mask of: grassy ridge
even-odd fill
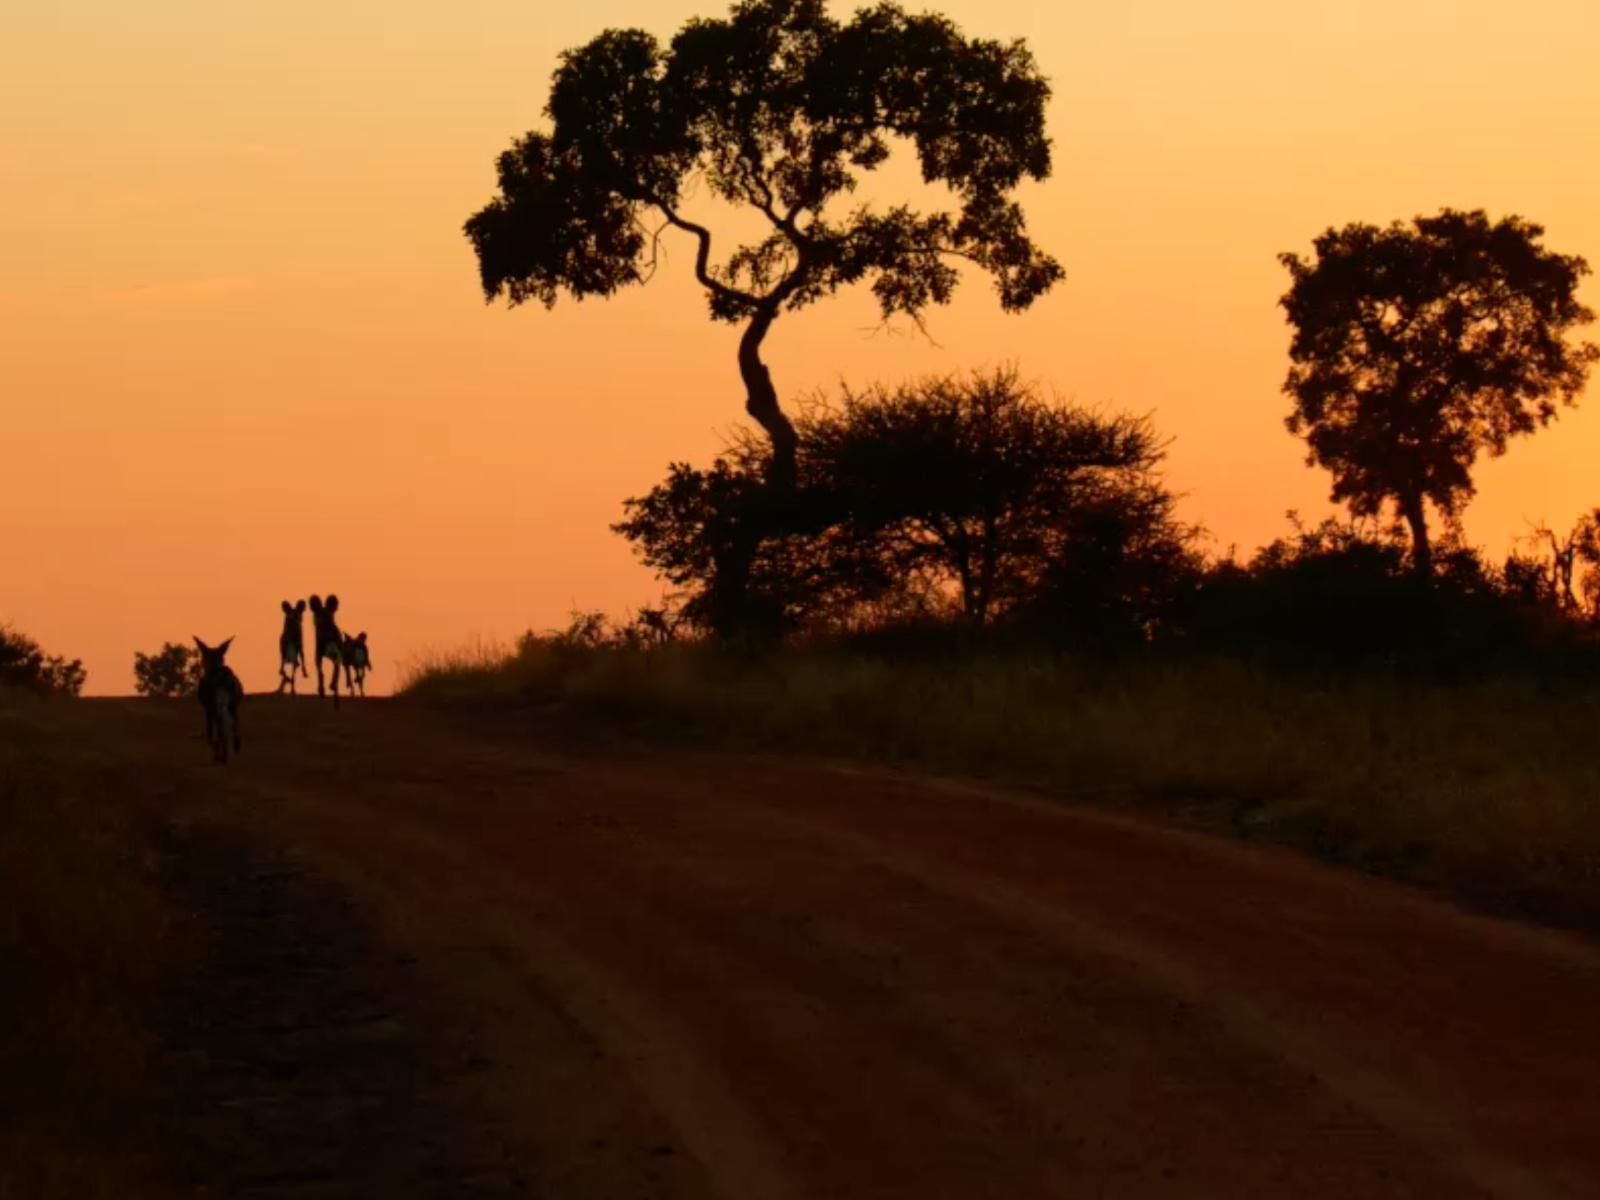
[[[179,918],[164,904],[145,833],[123,804],[127,779],[97,759],[88,743],[88,712],[74,702],[48,701],[0,687],[0,1200],[126,1198],[152,1194],[156,1167],[151,1137],[159,1109],[157,1013],[164,987],[185,942]]]
[[[1035,786],[1062,797],[1153,809],[1206,828],[1289,844],[1327,859],[1433,887],[1482,907],[1592,931],[1600,928],[1600,691],[1508,680],[1446,685],[1374,674],[1308,679],[1226,660],[1171,659],[1095,666],[1051,654],[994,652],[888,656],[855,650],[811,649],[751,659],[696,646],[586,647],[530,637],[512,651],[483,646],[418,661],[402,688],[410,696],[458,705],[493,700],[536,705],[570,732],[619,730],[638,738],[733,749],[806,751],[902,764]]]

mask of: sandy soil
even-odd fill
[[[438,1035],[476,1047],[480,1100],[538,1195],[609,1200],[636,1197],[1593,1197],[1600,1194],[1600,951],[1575,939],[1464,914],[1406,889],[1315,865],[1292,855],[988,789],[826,766],[690,755],[568,753],[524,739],[446,728],[424,710],[386,701],[324,705],[252,698],[245,707],[245,755],[225,769],[206,762],[195,713],[151,704],[103,703],[107,724],[149,795],[181,795],[179,818],[281,853],[350,897],[387,952],[415,964]]]

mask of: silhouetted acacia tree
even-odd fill
[[[1512,436],[1529,433],[1555,416],[1558,403],[1573,404],[1598,353],[1592,344],[1569,345],[1565,334],[1593,317],[1576,299],[1577,284],[1589,269],[1582,258],[1551,253],[1540,245],[1543,228],[1514,216],[1492,223],[1483,212],[1447,211],[1382,228],[1364,223],[1328,230],[1316,240],[1314,262],[1289,253],[1279,256],[1293,280],[1281,302],[1295,331],[1285,392],[1295,401],[1286,425],[1310,444],[1309,461],[1328,468],[1334,475],[1333,497],[1357,516],[1377,516],[1390,501],[1411,532],[1414,569],[1425,578],[1434,571],[1425,504],[1431,502],[1448,520],[1473,493],[1471,469],[1479,453],[1502,454]]]
[[[817,398],[800,414],[795,520],[762,542],[751,572],[748,601],[773,632],[804,625],[859,626],[890,616],[934,615],[955,605],[965,623],[984,627],[1001,612],[1032,604],[1031,617],[1102,624],[1106,608],[1124,615],[1160,586],[1153,576],[1185,558],[1193,532],[1174,520],[1171,498],[1154,474],[1163,452],[1146,420],[1050,404],[1007,370],[991,374],[931,379],[896,389],[847,390],[837,403]],[[766,446],[744,437],[705,471],[677,463],[648,495],[625,502],[629,517],[614,528],[634,542],[644,561],[685,592],[684,616],[714,629],[726,548],[738,541],[737,524],[760,506]]]
[[[201,671],[200,656],[187,645],[166,642],[156,654],[148,655],[136,652],[134,656],[135,690],[141,695],[159,698],[176,698],[194,695],[198,687]]]
[[[32,637],[0,625],[0,686],[21,688],[47,695],[78,696],[86,680],[86,672],[80,659],[68,660],[58,655],[47,655]]]
[[[1047,573],[1086,553],[1089,539],[1116,536],[1113,526],[1132,539],[1164,524],[1171,529],[1169,499],[1153,477],[1165,453],[1148,420],[1050,403],[1009,370],[924,380],[898,389],[846,390],[838,404],[817,403],[803,418],[800,429],[818,486],[845,512],[851,537],[870,544],[891,577],[937,578],[954,585],[964,619],[977,627],[1036,591]]]
[[[1043,179],[1051,168],[1043,117],[1049,90],[1025,44],[965,38],[949,20],[881,3],[842,23],[828,16],[823,0],[743,0],[723,19],[692,20],[664,48],[646,31],[614,29],[563,55],[546,105],[551,129],[522,136],[498,161],[499,194],[467,222],[486,297],[553,304],[559,295],[604,296],[654,275],[664,231],[679,230],[695,240],[695,276],[708,295],[712,319],[743,325],[737,356],[749,414],[771,439],[768,475],[774,497],[787,497],[795,478],[797,437],[760,354],[774,320],[857,282],[868,281],[886,320],[899,313],[919,321],[927,308],[950,300],[962,261],[992,274],[1005,310],[1022,310],[1061,277],[1060,265],[1033,245],[1012,192],[1024,178]],[[912,143],[925,181],[950,190],[953,210],[922,214],[903,204],[880,211],[860,202],[844,212],[830,211],[888,158],[895,137]],[[711,228],[689,195],[700,180],[714,198],[756,216],[764,234],[717,257]],[[739,552],[724,563],[730,589],[771,522],[763,517],[748,526]]]

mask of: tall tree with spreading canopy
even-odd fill
[[[775,319],[858,282],[868,283],[886,320],[898,315],[920,321],[928,307],[949,302],[963,262],[991,274],[1004,309],[1021,311],[1062,276],[1060,265],[1033,244],[1013,192],[1024,179],[1045,179],[1051,167],[1043,116],[1050,91],[1025,43],[966,38],[949,20],[879,3],[843,23],[828,16],[823,0],[742,0],[726,18],[691,20],[666,47],[642,30],[610,30],[561,57],[546,108],[551,128],[519,138],[498,161],[499,193],[466,223],[487,298],[552,305],[559,296],[606,296],[654,275],[663,235],[672,229],[693,238],[695,276],[707,294],[712,319],[743,325],[737,354],[747,411],[772,442],[768,482],[775,497],[793,490],[797,438],[760,352]],[[914,146],[924,180],[951,193],[951,210],[922,213],[904,204],[881,209],[862,202],[838,212],[866,173],[884,164],[897,137]],[[712,228],[690,214],[689,194],[700,180],[715,198],[760,219],[765,235],[718,255]]]
[[[1293,284],[1281,301],[1294,331],[1285,391],[1294,401],[1287,428],[1309,442],[1309,461],[1333,472],[1332,498],[1360,517],[1380,515],[1388,503],[1410,529],[1415,572],[1429,578],[1433,568],[1426,508],[1429,501],[1450,521],[1475,491],[1470,472],[1479,454],[1501,455],[1512,437],[1530,433],[1554,419],[1558,404],[1574,404],[1599,353],[1594,345],[1569,343],[1566,334],[1594,318],[1575,293],[1589,265],[1580,257],[1555,254],[1540,244],[1544,228],[1514,215],[1492,223],[1483,211],[1446,211],[1383,227],[1358,223],[1327,231],[1315,241],[1315,260],[1282,254]]]

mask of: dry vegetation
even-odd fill
[[[80,737],[91,716],[80,703],[38,698],[0,687],[0,1031],[0,1200],[127,1198],[153,1194],[155,1169],[151,1137],[160,1113],[158,1009],[162,990],[186,942],[180,918],[162,902],[151,842],[135,815],[122,804],[127,782]]]
[[[1600,927],[1600,760],[1592,753],[1600,696],[1592,686],[1505,679],[1446,684],[1380,674],[1290,675],[1229,660],[1176,658],[1097,666],[1042,653],[881,655],[821,648],[746,659],[700,646],[596,647],[531,636],[509,651],[483,646],[414,663],[405,691],[415,698],[458,704],[532,705],[570,734],[618,729],[646,739],[751,750],[800,750],[914,766],[1038,787],[1063,798],[1146,808],[1208,828],[1290,844],[1325,858],[1433,887],[1482,907],[1593,931]]]

